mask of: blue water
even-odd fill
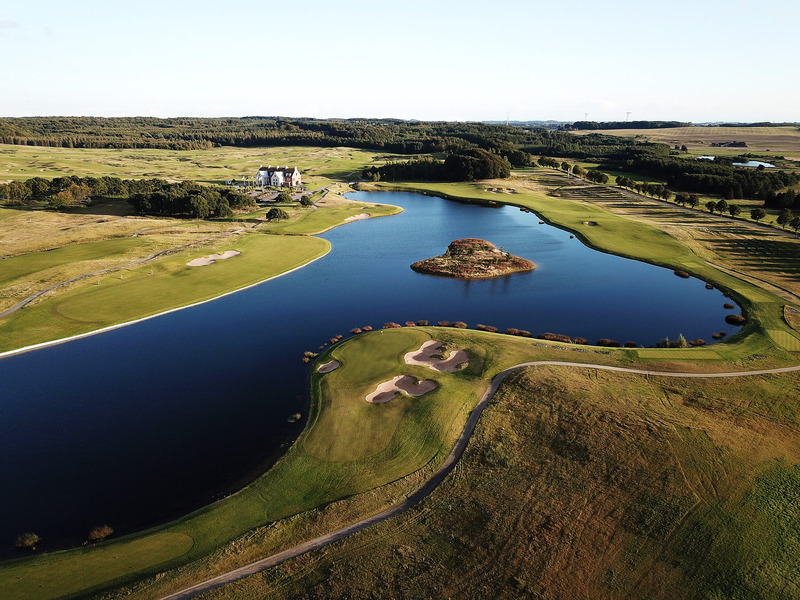
[[[536,216],[511,207],[489,208],[413,194],[358,192],[353,198],[404,206],[400,215],[354,222],[324,234],[333,245],[329,255],[293,273],[215,301],[99,335],[0,360],[0,548],[24,530],[37,532],[44,548],[81,542],[92,527],[107,522],[120,534],[171,518],[215,499],[263,471],[305,424],[287,424],[288,415],[306,411],[308,369],[301,361],[304,350],[316,350],[331,337],[365,325],[379,327],[386,322],[461,320],[474,327],[476,323],[585,337],[592,343],[601,337],[652,345],[666,336],[711,339],[712,332],[739,330],[725,323],[724,296],[696,279],[679,279],[672,271],[590,250],[566,232],[541,224]],[[471,282],[417,274],[408,267],[412,262],[443,253],[451,240],[465,237],[480,237],[538,264],[534,272]]]

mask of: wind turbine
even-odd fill
[[[628,122],[630,114],[631,114],[631,111],[627,111],[626,114],[626,122]]]
[[[585,120],[589,121],[588,120],[589,113],[585,113]]]

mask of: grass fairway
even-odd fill
[[[98,276],[93,282],[62,293],[48,301],[30,305],[0,320],[0,351],[12,350],[20,347],[84,333],[112,325],[137,319],[212,298],[256,283],[298,267],[327,253],[330,247],[327,241],[319,238],[260,235],[238,237],[224,246],[204,246],[187,250],[154,263],[149,263],[121,272]],[[242,253],[238,256],[203,267],[190,267],[185,264],[191,259],[234,248]]]

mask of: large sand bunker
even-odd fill
[[[216,253],[205,257],[194,259],[185,264],[192,267],[199,266],[206,266],[212,264],[218,260],[225,260],[241,254],[239,251],[229,250],[222,253]]]
[[[331,372],[339,367],[340,365],[339,361],[335,360],[330,361],[325,363],[321,365],[317,369],[319,373],[323,374]]]
[[[369,213],[361,213],[356,215],[345,218],[344,222],[351,222],[353,221],[366,219],[370,218],[370,217]]]
[[[441,358],[436,356],[444,345],[442,341],[431,340],[426,342],[417,350],[405,354],[404,359],[407,364],[426,366],[434,370],[446,372],[455,372],[463,365],[467,363],[469,359],[469,355],[463,350],[452,350],[447,358]]]
[[[375,391],[366,396],[366,401],[372,403],[383,403],[395,398],[398,393],[403,392],[413,397],[418,397],[435,389],[437,386],[436,382],[428,380],[417,381],[414,377],[406,375],[400,375],[395,377],[391,380],[378,385]]]

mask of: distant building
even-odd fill
[[[293,188],[301,185],[301,175],[297,167],[273,167],[269,165],[265,167],[261,165],[256,175],[255,180],[256,185],[278,187],[288,187]]]

